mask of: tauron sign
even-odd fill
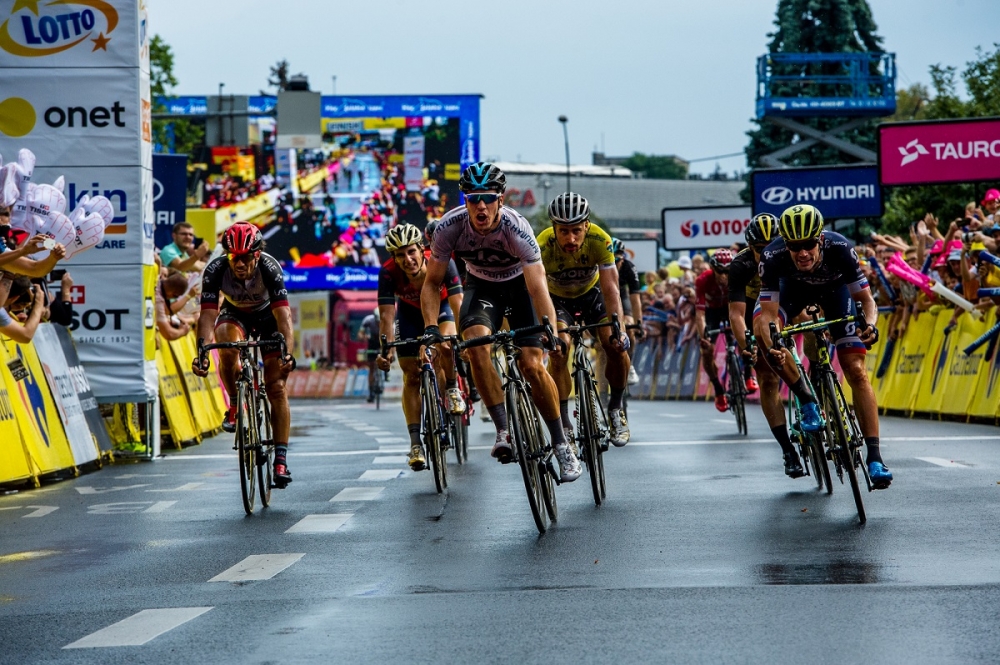
[[[817,207],[827,219],[836,219],[881,216],[882,212],[882,195],[878,180],[878,168],[874,165],[862,165],[754,170],[751,175],[753,214],[765,212],[779,216],[786,208],[796,205],[809,204]]]
[[[886,123],[879,126],[879,156],[880,180],[883,185],[896,185],[991,181],[1000,180],[1000,118],[981,118],[976,119],[911,123]]]

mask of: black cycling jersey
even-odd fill
[[[751,249],[747,248],[738,253],[734,258],[729,267],[729,302],[746,302],[755,303],[761,291],[761,282],[757,262]]]
[[[269,254],[261,253],[256,270],[249,280],[239,280],[230,268],[228,258],[224,256],[219,257],[210,262],[204,271],[201,300],[201,307],[205,309],[218,309],[220,304],[220,294],[229,305],[245,312],[256,312],[268,308],[288,307],[288,293],[283,280],[283,272],[278,261]]]
[[[791,285],[834,288],[846,285],[852,296],[870,287],[861,271],[857,255],[852,245],[845,237],[838,233],[828,231],[823,233],[820,246],[821,250],[819,265],[812,272],[804,272],[797,269],[783,239],[777,239],[768,245],[764,251],[758,268],[761,279],[760,302],[778,302],[783,279]]]

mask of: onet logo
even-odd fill
[[[919,143],[919,139],[915,139],[907,143],[905,147],[899,147],[898,149],[902,156],[901,166],[904,166],[916,160],[922,155],[926,155],[930,153],[926,148]]]
[[[693,220],[688,220],[681,224],[681,232],[684,237],[693,238],[699,235],[700,229],[697,223]]]
[[[40,6],[42,0],[14,0],[10,15],[0,26],[0,49],[19,57],[42,57],[61,53],[87,42],[92,43],[91,51],[106,50],[111,37],[119,22],[118,12],[110,3],[103,0],[57,0]]]
[[[37,121],[36,111],[27,100],[17,97],[12,97],[0,102],[0,133],[13,138],[18,138],[26,135],[32,131]]]
[[[791,201],[793,194],[792,190],[786,187],[780,186],[775,186],[767,189],[762,192],[761,197],[764,202],[770,205],[782,205]]]

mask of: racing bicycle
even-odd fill
[[[271,339],[252,338],[235,342],[223,342],[208,344],[199,339],[198,350],[199,363],[204,367],[208,351],[216,349],[235,349],[239,351],[240,368],[236,380],[236,434],[234,448],[238,452],[242,500],[245,511],[248,515],[253,514],[258,484],[260,500],[263,507],[267,507],[271,500],[271,490],[276,486],[273,482],[274,445],[269,401],[265,392],[260,359],[261,350],[276,348],[280,350],[280,357],[284,358],[287,354],[285,339],[279,332]]]

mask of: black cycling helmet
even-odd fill
[[[751,247],[758,247],[766,245],[778,237],[779,233],[778,229],[779,225],[779,221],[773,214],[767,213],[760,213],[753,217],[750,223],[745,230],[744,235],[747,244]]]
[[[461,192],[486,191],[495,191],[501,193],[505,192],[506,182],[505,174],[491,162],[478,162],[467,167],[460,177],[459,185]]]

